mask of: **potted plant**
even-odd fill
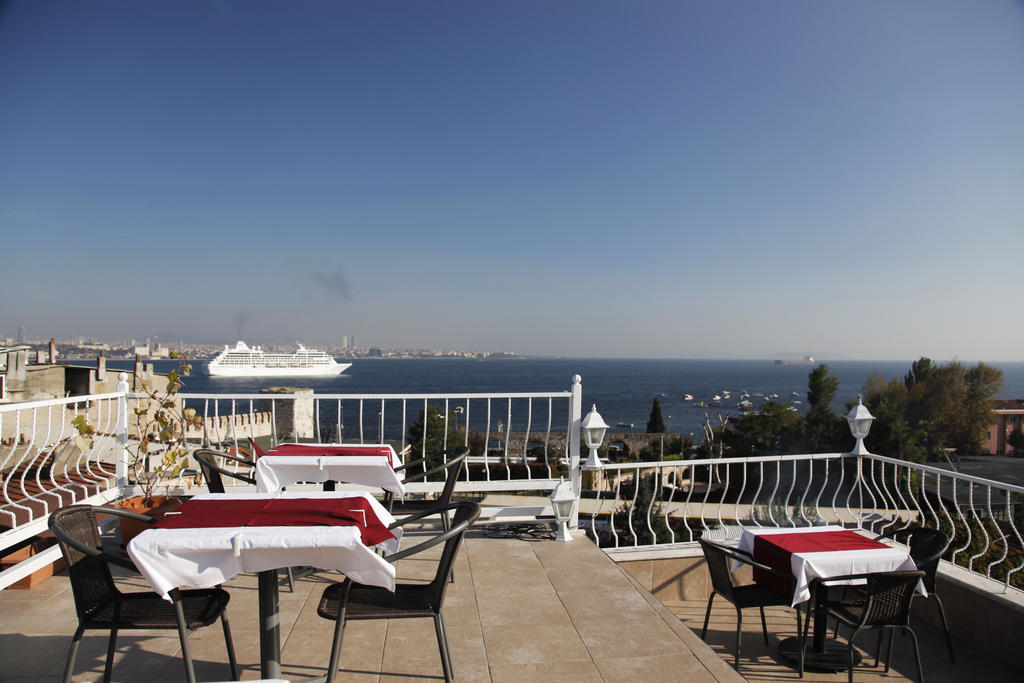
[[[192,369],[184,355],[172,352],[171,357],[179,360],[178,369],[168,373],[166,386],[163,392],[156,392],[143,381],[142,392],[146,396],[139,400],[133,411],[135,424],[130,427],[125,449],[128,453],[129,480],[141,490],[141,495],[116,501],[117,507],[159,518],[182,504],[180,500],[167,494],[169,486],[165,481],[178,477],[182,469],[190,467],[184,435],[188,427],[202,428],[202,419],[193,408],[184,408],[184,403],[174,396],[182,386],[181,378],[190,374]],[[72,420],[79,433],[76,437],[79,447],[85,449],[91,448],[94,429],[81,415]],[[119,518],[123,545],[145,529],[147,524],[126,518]],[[200,482],[198,473],[188,484]]]

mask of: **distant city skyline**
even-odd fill
[[[1021,360],[1024,321],[1013,305],[1024,284],[1024,77],[1024,3],[1007,0],[863,0],[857,3],[613,1],[373,3],[250,1],[150,3],[21,1],[0,4],[0,224],[5,246],[0,335],[127,338],[146,330],[163,340],[340,343],[345,336],[365,347],[511,351],[524,355],[578,357],[903,359]]]

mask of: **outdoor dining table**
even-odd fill
[[[394,469],[402,465],[401,459],[391,446],[386,444],[330,444],[297,443],[279,445],[257,459],[255,469],[257,491],[272,492],[298,482],[308,482],[313,483],[338,481],[377,487],[399,496],[404,496],[405,489],[401,476]]]
[[[375,545],[390,553],[398,551],[402,529],[388,530],[395,518],[369,494],[346,492],[278,492],[271,494],[249,493],[199,494],[133,539],[126,548],[129,556],[155,591],[169,600],[169,591],[178,587],[204,588],[220,585],[241,572],[258,572],[259,625],[262,678],[279,678],[281,668],[277,569],[301,564],[344,573],[358,583],[395,590],[395,567],[374,551]]]
[[[793,576],[793,584],[778,576],[755,570],[754,579],[775,589],[779,593],[786,594],[792,589],[792,606],[811,600],[811,584],[814,580],[856,574],[897,571],[912,571],[918,569],[906,548],[890,546],[851,530],[838,526],[744,529],[738,545],[739,549],[751,553],[756,561]],[[832,648],[827,638],[827,619],[822,615],[815,614],[812,648],[805,655],[805,666],[826,669],[846,669],[849,664],[846,646]],[[780,652],[790,661],[798,661],[802,644],[799,637],[791,637],[780,642]],[[924,593],[924,585],[918,585],[918,591]],[[824,591],[820,591],[818,599],[824,599]]]

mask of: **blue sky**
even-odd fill
[[[8,2],[0,5],[0,222],[5,248],[0,334],[114,337],[160,335],[162,339],[335,342],[355,334],[362,346],[437,347],[575,356],[642,357],[772,357],[787,352],[837,358],[1021,360],[1024,229],[1024,4],[1007,0],[835,2],[176,2]]]

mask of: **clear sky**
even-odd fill
[[[805,2],[568,1],[366,2],[92,1],[0,3],[0,233],[4,242],[0,334],[115,337],[157,335],[167,340],[328,343],[355,334],[361,346],[434,347],[575,356],[640,357],[775,357],[785,352],[831,358],[1024,360],[1024,4],[1010,0]]]

